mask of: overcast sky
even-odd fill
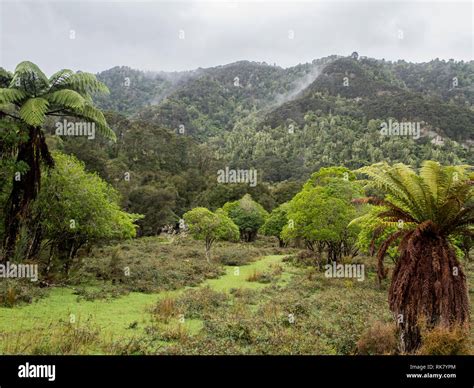
[[[183,1],[179,2],[145,1],[49,1],[37,0],[33,2],[0,0],[0,65],[12,71],[17,63],[24,60],[34,61],[49,75],[61,68],[97,72],[119,65],[146,70],[185,70],[220,65],[240,60],[264,61],[287,67],[332,54],[347,55],[354,51],[366,56],[391,60],[403,59],[416,62],[428,61],[437,57],[441,59],[471,60],[473,52],[473,8],[471,2],[363,1],[336,2],[332,1],[238,1]]]

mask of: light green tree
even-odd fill
[[[324,251],[326,251],[328,260],[338,261],[342,256],[355,255],[356,227],[349,225],[350,221],[356,216],[357,212],[352,200],[360,195],[360,186],[355,180],[355,175],[345,167],[323,168],[312,174],[299,193],[289,202],[288,211],[288,222],[282,230],[282,238],[286,241],[293,239],[300,239],[304,241],[309,250],[318,252],[320,265],[322,260]]]
[[[232,219],[239,229],[241,238],[245,241],[248,242],[254,241],[257,235],[259,228],[265,223],[268,213],[262,206],[253,200],[250,194],[245,194],[240,200],[226,203],[223,207],[224,212]]]
[[[206,259],[209,263],[211,259],[211,248],[214,242],[218,240],[222,240],[237,241],[239,237],[239,232],[238,228],[234,223],[223,211],[219,209],[215,212],[212,212],[206,208],[202,207],[197,207],[185,213],[183,217],[185,224],[193,238],[200,240],[204,240],[205,244],[205,249]]]
[[[279,247],[284,247],[285,243],[281,236],[282,229],[288,224],[288,213],[289,203],[283,203],[272,211],[266,221],[264,225],[261,227],[260,232],[265,235],[269,236],[273,236],[277,238],[279,242]]]
[[[41,244],[41,240],[46,241],[43,245],[49,247],[48,271],[54,259],[60,260],[67,275],[71,264],[78,250],[85,245],[100,241],[113,239],[132,238],[136,233],[136,227],[134,223],[140,216],[122,211],[119,206],[119,195],[112,187],[95,174],[85,172],[83,164],[73,157],[54,152],[55,167],[44,179],[42,187],[33,207],[33,218],[38,226],[35,230],[34,243]]]
[[[286,241],[299,238],[303,240],[311,251],[318,251],[321,261],[323,250],[327,250],[328,260],[336,261],[344,254],[350,253],[349,238],[352,233],[348,226],[349,222],[353,219],[356,213],[354,207],[350,205],[347,201],[329,195],[326,188],[320,187],[306,188],[299,193],[289,202],[288,211],[288,223],[284,226],[281,236]]]

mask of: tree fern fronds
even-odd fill
[[[68,107],[66,108],[78,109],[83,108],[86,103],[86,99],[77,92],[73,90],[66,89],[62,89],[51,93],[46,94],[44,97],[49,101],[50,105],[55,106],[53,105]]]
[[[10,88],[1,88],[0,91],[0,104],[6,104],[19,102],[28,96],[27,93],[22,90]]]
[[[27,61],[24,61],[17,65],[12,79],[9,86],[13,88],[20,86],[24,90],[35,95],[40,94],[45,88],[49,86],[49,81],[45,74],[40,70],[38,66],[31,62]]]
[[[47,100],[43,98],[38,97],[28,99],[22,106],[19,113],[22,120],[29,125],[36,127],[41,126],[44,122],[46,113],[48,109],[49,104]]]
[[[107,86],[98,80],[94,74],[81,72],[72,74],[68,77],[62,82],[52,88],[52,91],[56,90],[65,89],[71,89],[76,91],[84,96],[89,95],[95,93],[102,93],[106,94],[109,93]]]

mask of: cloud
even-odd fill
[[[268,1],[231,3],[226,1],[165,2],[161,1],[136,2],[132,1],[105,2],[87,1],[75,2],[71,1],[51,2],[1,1],[0,6],[0,65],[11,70],[21,60],[32,60],[50,73],[60,68],[97,72],[118,65],[125,65],[145,70],[185,70],[220,65],[243,59],[273,63],[287,67],[332,54],[347,55],[356,50],[362,55],[390,60],[427,61],[434,58],[472,60],[472,4],[468,2],[457,3],[439,2],[370,2],[354,1],[340,2]],[[184,39],[179,39],[180,30],[184,31]],[[70,39],[71,30],[75,35],[75,39]]]

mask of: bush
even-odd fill
[[[422,344],[417,353],[423,355],[466,355],[470,354],[470,345],[469,332],[461,327],[457,326],[452,328],[448,328],[443,326],[437,326],[431,330],[421,329]]]
[[[7,307],[13,307],[18,304],[25,303],[30,303],[45,296],[47,293],[46,289],[40,287],[36,284],[27,279],[2,279],[0,282],[0,306]]]
[[[258,246],[254,243],[241,243],[237,244],[221,244],[216,246],[214,252],[214,258],[224,265],[235,266],[240,266],[249,264],[259,258],[270,254],[274,254],[274,249],[265,248]]]
[[[99,288],[93,288],[79,287],[75,289],[73,293],[77,296],[77,300],[78,302],[82,300],[91,301],[105,299],[117,298],[124,295],[128,294],[128,290],[110,284],[106,284]]]
[[[363,334],[357,343],[357,353],[363,355],[380,355],[395,354],[397,350],[396,328],[394,324],[377,321],[365,332]]]
[[[237,249],[233,248],[227,248],[216,252],[215,256],[221,264],[229,266],[241,266],[246,265],[253,261],[255,257],[252,257],[253,255],[246,254]],[[245,253],[250,253],[249,251]]]
[[[255,270],[245,279],[250,282],[269,283],[271,283],[272,279],[272,274],[268,272],[262,272]]]
[[[172,317],[172,316],[177,314],[176,311],[177,311],[175,299],[167,297],[159,300],[152,310],[152,313],[162,319],[167,324]]]
[[[316,267],[321,259],[318,259],[317,255],[315,252],[308,250],[301,250],[295,254],[288,256],[283,261],[288,262],[297,267],[303,267],[314,266]]]
[[[227,304],[229,299],[226,293],[214,291],[209,287],[205,287],[194,290],[188,290],[176,300],[176,307],[180,314],[184,315],[186,319],[203,318],[204,315],[214,311],[214,310]]]

